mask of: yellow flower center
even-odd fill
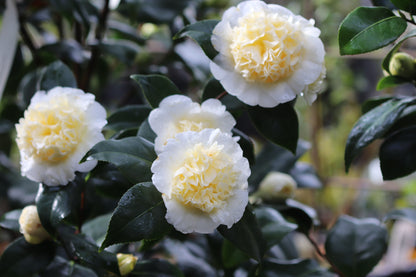
[[[172,190],[172,196],[183,204],[200,210],[204,212],[208,213],[224,205],[225,201],[232,195],[236,180],[236,172],[232,169],[233,162],[229,156],[222,152],[223,147],[215,143],[207,148],[200,144],[196,144],[193,148],[187,151],[185,160],[181,167],[175,172]]]
[[[195,120],[183,119],[179,121],[176,126],[177,129],[177,133],[189,131],[194,131],[198,132],[206,128],[210,128],[212,127],[212,123],[211,125],[210,122],[202,120],[194,119]]]
[[[230,46],[230,51],[234,60],[236,70],[248,81],[257,81],[269,83],[288,77],[296,68],[302,58],[303,50],[302,44],[300,44],[302,34],[291,21],[289,17],[277,15],[272,13],[268,14],[263,11],[250,13],[239,19],[238,26],[234,27],[232,31],[232,43]]]
[[[77,146],[82,139],[86,128],[84,121],[84,113],[78,108],[71,105],[71,100],[66,97],[54,98],[50,103],[40,103],[28,109],[23,120],[19,123],[18,130],[18,137],[17,142],[20,149],[22,149],[31,156],[40,161],[53,163],[65,160],[70,154],[74,152]]]

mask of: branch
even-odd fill
[[[305,235],[314,248],[319,256],[328,262],[329,264],[336,273],[341,277],[346,277],[333,263],[329,260],[326,254],[322,252],[318,245],[315,241],[310,235],[310,234]]]

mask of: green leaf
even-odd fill
[[[398,9],[409,12],[410,14],[415,15],[416,13],[416,2],[413,0],[391,0],[391,1]]]
[[[359,7],[354,10],[342,21],[339,29],[338,40],[341,55],[351,55],[369,52],[385,46],[394,41],[405,31],[407,24],[405,20],[399,17],[395,16],[393,12],[386,8],[382,7]]]
[[[382,63],[382,68],[386,71],[390,73],[389,68],[390,61],[392,57],[400,48],[403,43],[404,42],[408,39],[416,36],[416,29],[412,29],[414,30],[411,30],[407,33],[401,37],[401,38],[394,46],[389,52],[384,59]]]
[[[94,271],[89,268],[80,265],[73,262],[62,257],[57,255],[55,258],[42,273],[41,277],[58,277],[56,276],[63,277],[99,277]]]
[[[381,98],[376,98],[370,99],[366,101],[362,104],[361,110],[363,114],[364,114],[387,101],[392,99],[392,97],[379,97]]]
[[[325,244],[326,254],[329,260],[342,272],[347,276],[362,277],[366,276],[380,260],[384,254],[387,248],[387,231],[385,227],[381,226],[379,221],[375,219],[358,219],[347,216],[341,216],[329,232]]]
[[[101,244],[103,242],[106,235],[106,231],[108,227],[112,215],[113,214],[109,213],[94,218],[84,223],[82,226],[81,232],[86,235],[92,238],[97,244]]]
[[[400,117],[401,113],[406,107],[414,102],[414,99],[410,98],[404,98],[400,99],[396,98],[392,98],[363,115],[356,123],[352,129],[347,140],[345,152],[345,165],[347,173],[353,159],[357,156],[361,149],[368,145],[376,139],[381,138],[394,124]]]
[[[247,207],[242,218],[229,229],[224,225],[220,225],[217,229],[221,234],[225,238],[234,244],[238,248],[245,253],[250,257],[258,261],[260,261],[265,253],[267,248],[266,242],[262,235],[261,229],[257,221],[255,215],[251,211],[249,207]]]
[[[100,50],[103,54],[108,55],[114,57],[117,61],[127,65],[132,65],[135,61],[136,56],[141,50],[138,45],[130,41],[121,39],[115,40],[111,40],[109,39],[101,42],[97,45]]]
[[[162,100],[166,97],[175,94],[181,94],[181,93],[174,83],[169,79],[162,75],[142,75],[136,74],[138,75],[132,75],[130,76],[133,80],[137,82],[145,98],[152,108],[157,108]]]
[[[118,37],[132,41],[138,44],[143,44],[145,43],[145,39],[139,35],[138,29],[133,27],[130,25],[122,22],[118,20],[110,20],[112,19],[108,20],[108,29],[116,33]]]
[[[296,112],[290,103],[283,103],[274,108],[264,108],[257,106],[249,108],[249,116],[257,130],[268,140],[289,150],[294,154],[296,151],[299,134],[299,127],[298,118]]]
[[[254,146],[252,141],[249,136],[248,136],[239,130],[234,128],[232,131],[233,135],[233,137],[239,137],[238,143],[243,151],[243,156],[248,160],[250,165],[253,165],[255,161],[254,152]]]
[[[156,277],[160,276],[167,277],[183,277],[183,275],[179,269],[174,265],[165,260],[157,259],[151,259],[147,260],[141,260],[137,262],[133,270],[128,276],[141,276]]]
[[[267,207],[261,207],[256,209],[255,210],[255,214],[261,228],[263,236],[267,243],[267,247],[269,248],[280,242],[286,235],[293,231],[297,229],[298,225],[286,221],[280,213],[274,209]]]
[[[153,143],[154,143],[156,136],[157,136],[150,126],[148,119],[146,119],[140,126],[137,135]]]
[[[277,171],[285,173],[289,173],[295,164],[298,159],[310,148],[309,143],[301,140],[298,143],[297,151],[296,155],[289,151],[277,145],[269,143],[265,145],[261,151],[258,155],[254,164],[251,168],[251,174],[248,180],[250,188],[252,192],[256,191],[260,183],[267,174],[271,171]]]
[[[224,239],[221,251],[222,262],[225,268],[233,268],[237,267],[249,259],[249,256],[242,251],[237,248],[236,246],[226,239]]]
[[[187,36],[191,38],[197,42],[200,46],[209,59],[213,59],[218,53],[212,45],[211,40],[212,32],[215,26],[218,24],[219,20],[203,20],[186,26],[175,35],[172,39],[178,39]]]
[[[381,78],[377,84],[376,90],[380,90],[397,86],[398,85],[406,83],[409,83],[410,81],[406,79],[398,77],[399,76],[386,76],[382,78]]]
[[[108,117],[107,122],[108,122],[104,129],[114,130],[119,132],[120,131],[130,129],[136,128],[137,130],[144,120],[145,121],[151,110],[150,108],[143,105],[129,105],[121,108],[117,110]]]
[[[0,227],[18,232],[19,232],[20,227],[19,222],[19,218],[21,214],[22,210],[20,209],[16,210],[13,210],[4,214],[0,217]]]
[[[318,262],[314,260],[306,260],[298,259],[286,261],[282,261],[269,259],[264,261],[259,271],[256,276],[269,277],[326,277],[334,277],[336,276],[332,273],[319,266]]]
[[[151,173],[150,168],[153,162],[157,157],[155,153],[153,144],[146,140],[140,137],[130,137],[118,140],[108,140],[97,143],[86,155],[84,158],[91,157],[97,160],[109,162],[113,164],[121,171],[123,175],[133,183],[143,182],[151,180]]]
[[[159,239],[170,230],[170,226],[165,219],[166,210],[161,195],[157,190],[152,183],[142,183],[134,186],[126,192],[120,200],[117,207],[114,212],[110,222],[106,237],[100,248],[103,249],[113,244],[127,242],[139,241],[145,239]]]
[[[292,199],[286,199],[286,202],[282,205],[274,205],[273,207],[281,213],[282,215],[295,221],[298,226],[297,230],[302,233],[309,234],[309,232],[312,228],[317,220],[317,216],[316,211],[312,208],[299,202]]]
[[[62,222],[77,225],[80,219],[81,196],[84,186],[82,178],[78,178],[74,181],[69,183],[65,186],[48,186],[44,185],[40,186],[36,199],[36,204],[40,219],[43,226],[50,234],[54,235],[58,225]]]
[[[416,126],[412,126],[398,131],[387,137],[380,147],[379,151],[380,165],[384,180],[391,180],[408,175],[416,170]]]
[[[91,242],[85,237],[81,234],[75,234],[73,229],[64,227],[58,230],[60,239],[63,243],[65,245],[65,249],[71,253],[67,254],[70,255],[73,260],[79,260],[83,264],[94,269],[97,273],[101,272],[100,276],[104,276],[103,272],[108,271],[116,274],[120,274],[118,264],[117,258],[115,253],[111,253],[107,251],[99,251],[98,246]]]
[[[318,176],[313,166],[309,164],[302,162],[297,162],[294,167],[290,170],[290,175],[292,176],[296,183],[298,188],[307,188],[318,189],[322,187],[323,186],[322,182]]]
[[[60,61],[56,61],[44,68],[43,71],[42,77],[40,81],[40,89],[47,91],[57,86],[67,87],[71,87],[76,88],[77,84],[75,77],[71,70],[65,64]]]
[[[8,246],[0,258],[0,276],[5,277],[25,277],[30,276],[44,269],[52,260],[54,256],[55,250],[54,244],[50,242],[46,242],[36,245],[27,243],[23,237],[20,237]]]
[[[64,61],[73,62],[79,64],[83,63],[86,59],[86,58],[83,52],[84,50],[81,44],[71,38],[70,40],[64,40],[42,46],[38,51],[40,56],[44,56],[49,57],[51,56],[59,59]]]
[[[391,211],[384,217],[383,221],[403,219],[416,223],[416,209],[410,208],[404,208],[402,209],[398,209]]]

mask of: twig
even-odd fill
[[[105,31],[107,27],[107,20],[109,12],[109,0],[105,0],[105,4],[99,19],[98,25],[96,30],[95,37],[97,45],[92,46],[91,55],[90,61],[89,62],[87,66],[87,70],[84,78],[82,83],[80,87],[84,90],[87,91],[89,90],[89,84],[97,61],[100,54],[99,46],[98,46],[102,40]]]
[[[229,93],[226,92],[228,91],[224,91],[215,98],[219,100]]]
[[[319,256],[328,262],[334,271],[341,277],[346,277],[333,263],[329,260],[326,254],[322,252],[318,245],[310,235],[310,234],[305,235],[314,248]]]

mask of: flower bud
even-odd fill
[[[412,80],[416,78],[416,65],[412,56],[406,53],[402,52],[399,52],[394,54],[390,61],[389,65],[389,69],[390,73],[394,76],[401,77],[406,79],[410,79]]]
[[[121,276],[124,276],[129,274],[134,268],[138,259],[138,258],[134,256],[131,254],[126,254],[118,253],[117,256],[118,263],[119,269]]]
[[[270,172],[262,181],[257,192],[253,195],[255,198],[259,198],[266,201],[275,201],[282,200],[293,197],[295,189],[296,189],[297,185],[294,179],[290,175],[279,172]]]
[[[41,224],[37,209],[35,205],[29,205],[23,209],[19,219],[20,228],[20,232],[24,235],[25,239],[28,243],[34,244],[38,244],[42,242],[49,237],[48,233]]]

